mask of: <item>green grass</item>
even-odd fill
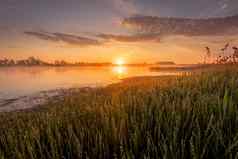
[[[6,113],[0,114],[0,159],[67,159],[88,158],[92,159],[109,158],[130,158],[128,159],[153,158],[175,159],[192,158],[196,159],[201,158],[238,158],[238,71],[232,67],[221,71],[209,71],[205,73],[175,77],[147,78],[139,80],[136,79],[128,80],[123,83],[93,90],[83,90],[68,95],[60,102],[53,102],[44,107],[40,110],[35,111]]]

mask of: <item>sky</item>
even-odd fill
[[[0,58],[9,58],[20,59],[34,56],[47,61],[62,60],[73,62],[79,61],[98,62],[111,62],[118,58],[124,58],[128,63],[139,62],[174,61],[177,63],[197,63],[202,61],[205,51],[205,47],[210,47],[214,55],[218,55],[220,50],[227,43],[236,46],[238,45],[238,39],[236,38],[238,34],[238,0],[143,0],[39,0],[2,0],[0,4]]]

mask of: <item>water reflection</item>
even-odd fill
[[[117,67],[113,67],[112,70],[115,75],[120,79],[125,78],[125,76],[126,76],[128,72],[127,71],[127,67],[123,66],[115,66]]]
[[[45,90],[50,90],[60,88],[82,87],[93,86],[102,86],[120,81],[120,79],[125,78],[136,76],[151,76],[166,75],[177,74],[170,72],[152,72],[146,67],[135,67],[118,66],[114,67],[18,67],[0,68],[0,100],[4,98],[13,98],[11,97],[26,95],[34,93]]]

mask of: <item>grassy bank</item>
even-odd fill
[[[93,90],[84,90],[76,92],[66,96],[62,101],[57,103],[51,102],[40,110],[35,111],[6,113],[0,114],[0,158],[33,159],[51,159],[104,158],[168,158],[172,159],[177,158],[238,158],[238,71],[233,68],[228,68],[221,71],[211,71],[197,75],[187,75],[176,77],[169,77],[133,79],[127,80],[120,84],[110,86]]]

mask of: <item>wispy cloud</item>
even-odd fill
[[[208,35],[213,36],[215,35],[234,34],[234,31],[238,29],[238,16],[234,16],[217,18],[198,19],[178,18],[162,17],[142,16],[135,16],[133,17],[125,18],[122,23],[123,26],[135,29],[135,31],[147,33],[154,33],[162,35],[160,36],[175,35],[196,36],[201,36]]]
[[[42,40],[45,40],[53,42],[63,42],[67,44],[81,46],[91,46],[100,45],[101,43],[101,42],[95,39],[88,38],[76,35],[61,33],[57,33],[41,32],[29,31],[25,31],[27,32],[23,32],[27,35],[35,37]]]
[[[144,42],[148,41],[155,42],[160,42],[160,37],[156,34],[143,34],[127,35],[122,35],[106,34],[99,34],[98,37],[103,39],[107,41],[111,41],[124,42],[128,43],[135,42]]]
[[[42,40],[46,40],[56,42],[60,41],[60,39],[52,34],[45,32],[37,32],[31,31],[27,31],[23,33],[27,34],[25,35],[33,36]]]
[[[91,33],[90,36],[94,38],[89,38],[81,36],[63,33],[53,33],[38,31],[25,31],[24,34],[30,36],[37,38],[41,40],[49,41],[53,42],[58,43],[62,42],[67,44],[79,46],[96,46],[105,44],[112,41],[125,43],[142,42],[148,42],[146,41],[155,42],[160,42],[160,38],[158,34],[136,34],[130,35],[110,34],[104,34],[106,33],[96,34],[96,35]]]

